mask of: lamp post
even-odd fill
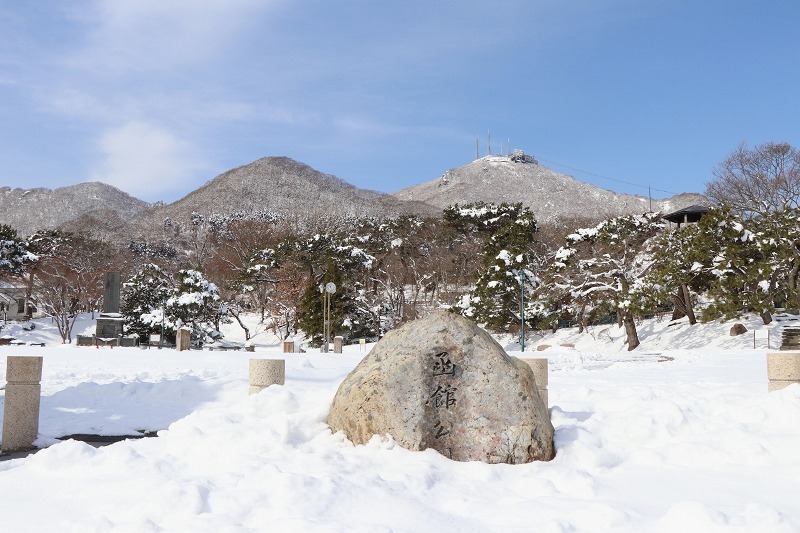
[[[521,351],[524,352],[525,350],[525,314],[524,293],[524,289],[525,271],[520,269],[517,273],[520,287],[520,308],[521,324],[520,339]]]
[[[331,295],[336,292],[336,285],[332,282],[328,282],[325,286],[325,294],[327,298],[327,315],[325,337],[325,341],[326,353],[328,350],[328,344],[330,339],[331,327]]]
[[[163,348],[164,344],[165,322],[165,315],[166,297],[162,295],[162,320],[161,329],[160,344],[159,349]]]
[[[320,284],[319,289],[323,297],[323,333],[324,341],[321,352],[327,353],[331,328],[331,295],[335,293],[337,288],[334,282],[329,282],[326,284]]]
[[[320,347],[320,351],[324,354],[327,350],[327,344],[325,343],[325,339],[327,328],[327,295],[324,284],[320,283],[318,287],[322,297],[323,324],[323,342]]]

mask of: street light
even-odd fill
[[[160,344],[159,349],[162,349],[164,345],[165,319],[165,315],[166,297],[162,295],[162,320],[161,331]]]
[[[520,308],[521,324],[520,339],[521,351],[524,352],[525,350],[525,315],[524,292],[524,282],[526,275],[524,270],[517,271],[517,275],[520,287]]]
[[[323,330],[324,342],[322,351],[327,354],[328,348],[331,326],[331,295],[335,293],[337,288],[334,282],[328,282],[327,284],[318,286],[323,294]]]

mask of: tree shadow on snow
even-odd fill
[[[135,435],[165,429],[172,423],[190,414],[204,404],[216,400],[222,385],[213,383],[195,376],[187,376],[180,379],[155,382],[110,383],[106,384],[82,383],[41,398],[39,434],[43,436],[54,438],[76,434],[107,435]]]

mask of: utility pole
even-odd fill
[[[479,152],[479,142],[478,135],[476,135],[476,156],[475,160],[480,159]]]
[[[488,131],[487,150],[487,155],[491,155],[491,137],[490,128]]]

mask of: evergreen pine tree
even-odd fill
[[[521,204],[499,204],[476,203],[462,206],[455,205],[445,210],[445,219],[457,230],[478,235],[482,239],[481,250],[481,269],[473,291],[461,301],[458,306],[463,314],[496,331],[507,331],[521,322],[521,289],[529,293],[537,279],[528,269],[532,262],[532,247],[536,230],[536,223],[532,212]],[[530,312],[526,317],[526,321],[533,323],[535,317]],[[524,281],[520,287],[520,277]]]
[[[0,275],[5,276],[21,276],[26,270],[27,264],[36,259],[36,256],[30,251],[26,245],[25,240],[19,237],[16,230],[5,224],[0,224]]]
[[[324,331],[324,293],[327,283],[333,283],[336,287],[336,292],[330,295],[330,330],[332,336],[338,335],[344,330],[343,323],[349,304],[347,293],[343,285],[341,272],[334,261],[329,259],[321,276],[307,286],[303,294],[301,311],[298,318],[298,326],[317,343],[322,343]]]
[[[629,351],[635,349],[640,342],[633,317],[647,310],[652,303],[644,278],[652,260],[646,243],[663,229],[663,224],[655,213],[638,216],[626,216],[609,219],[592,228],[580,229],[568,236],[566,245],[557,252],[548,279],[550,288],[561,293],[562,302],[578,311],[582,318],[589,307],[589,314],[606,306],[617,313],[618,320],[625,328]]]
[[[190,269],[177,272],[178,283],[176,292],[166,301],[168,316],[176,329],[180,327],[190,327],[192,339],[202,343],[221,337],[219,330],[219,323],[225,313],[225,307],[220,298],[217,286],[206,279],[200,271]]]
[[[150,334],[161,334],[162,312],[166,305],[166,300],[175,292],[170,276],[157,265],[150,263],[142,266],[123,286],[120,310],[125,322],[126,335],[137,334],[141,340],[148,339]],[[175,333],[171,320],[166,332],[170,337],[174,337]]]

